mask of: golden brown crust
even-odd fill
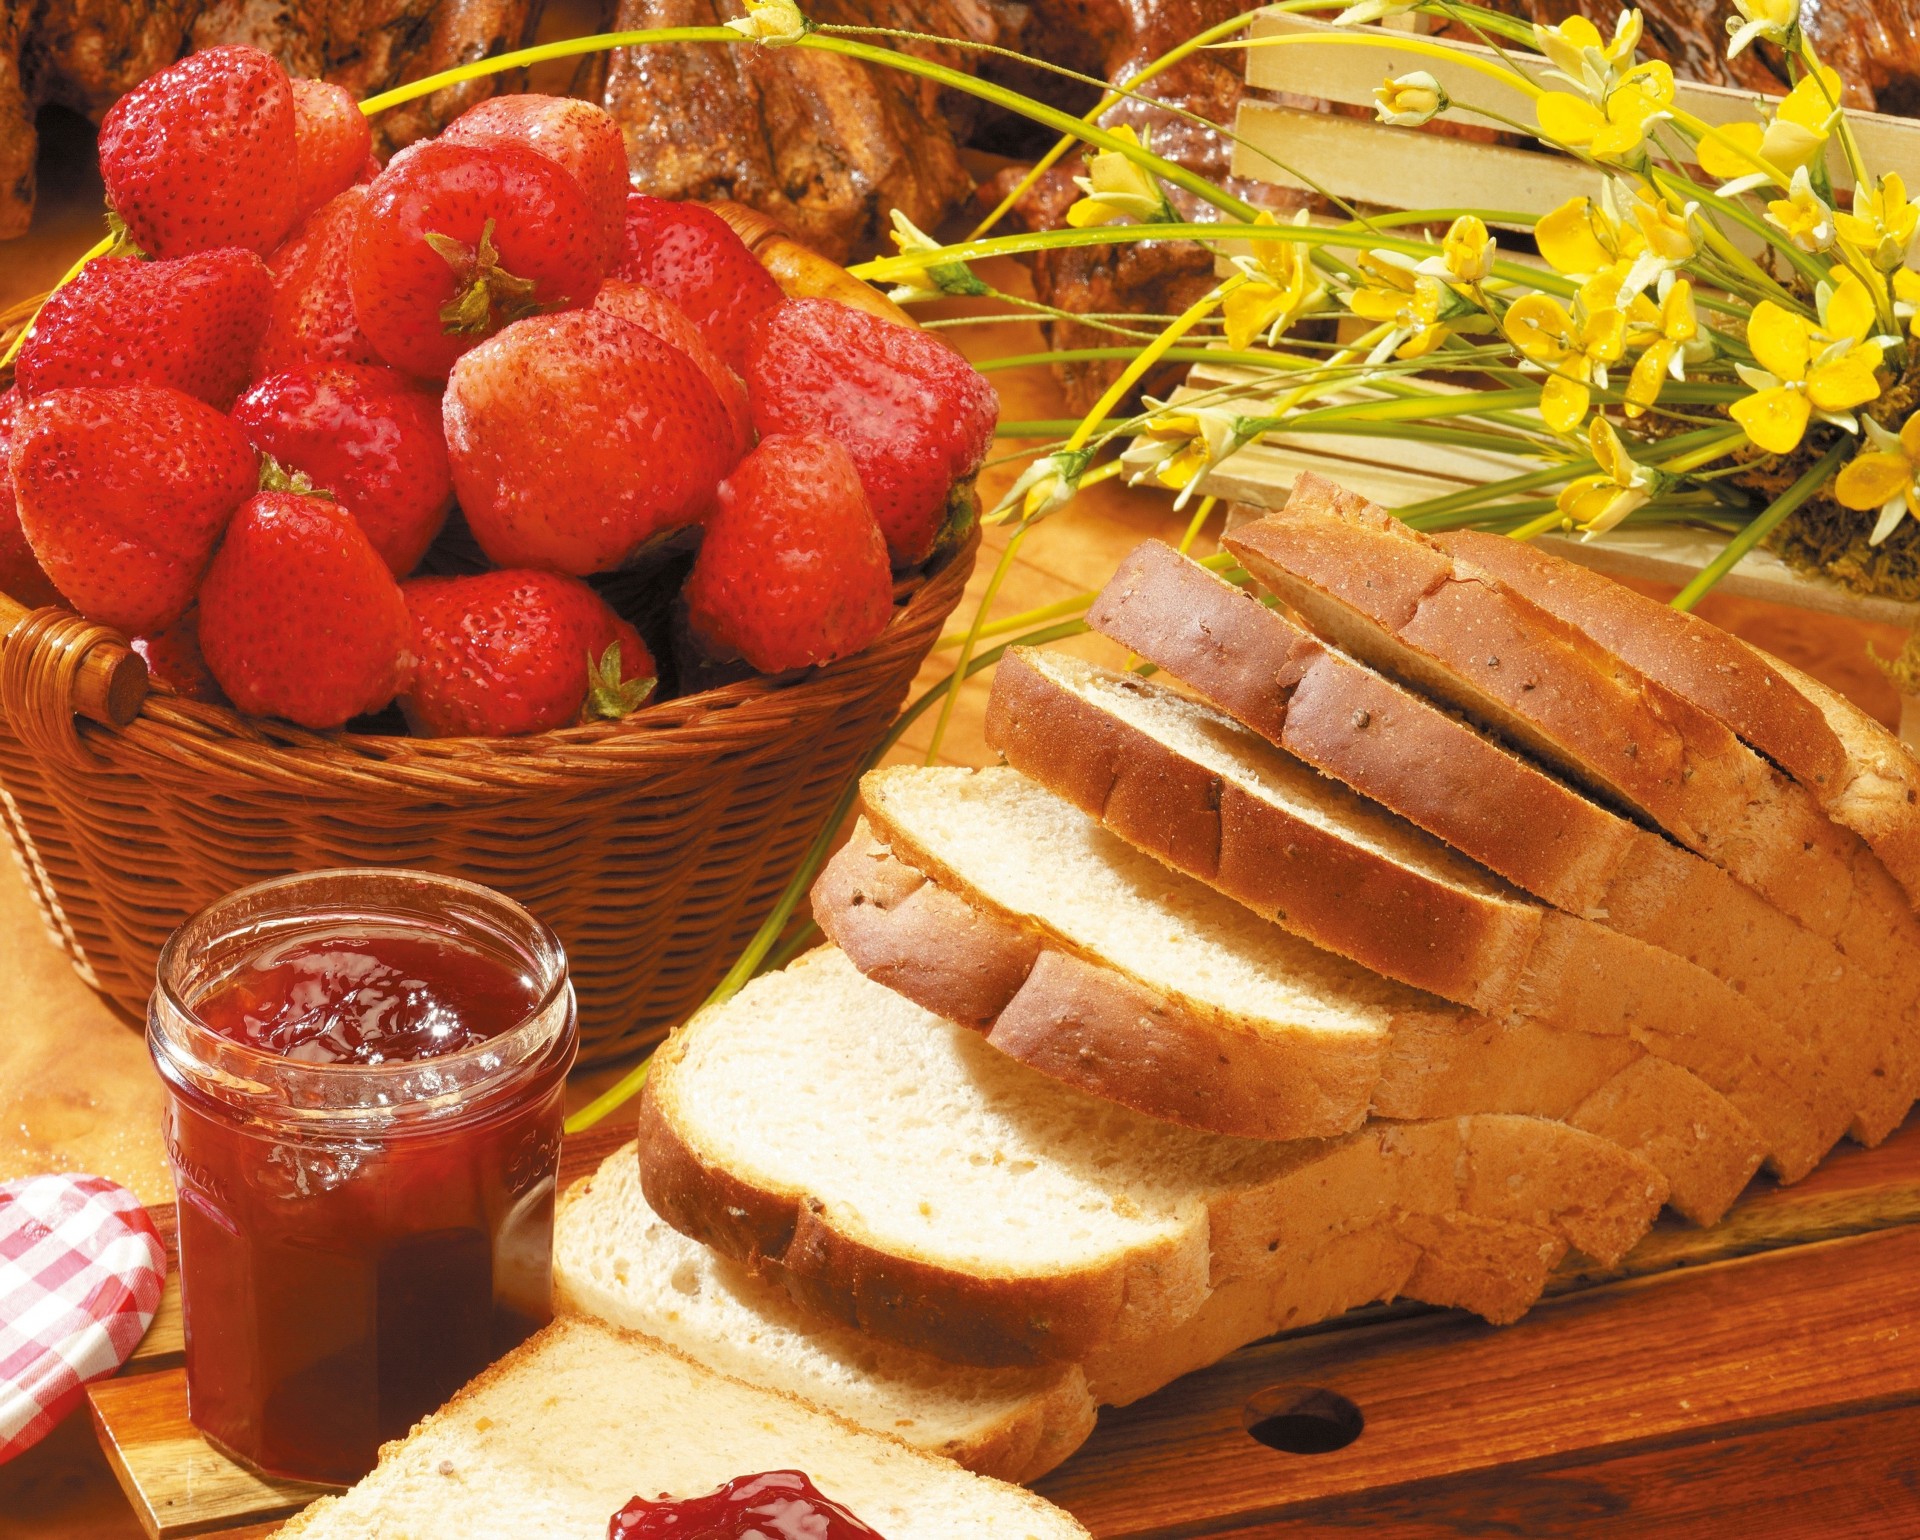
[[[1154,1117],[1219,1133],[1266,1139],[1325,1138],[1360,1126],[1378,1075],[1384,1036],[1357,1029],[1349,1034],[1302,1034],[1282,1039],[1255,1037],[1219,1017],[1163,997],[1108,966],[1076,955],[1020,926],[1012,917],[968,901],[895,856],[863,823],[824,872],[813,893],[816,922],[862,971],[926,1009],[984,1032],[992,1046],[1052,1078]],[[1017,970],[1017,985],[1000,1000],[1003,984]]]
[[[1393,979],[1483,1012],[1509,1008],[1539,928],[1535,907],[1443,884],[1227,781],[1059,684],[1015,650],[998,664],[986,717],[986,739],[1012,766],[1047,786],[1132,844],[1279,922],[1288,930]],[[1115,686],[1150,687],[1121,677]]]
[[[1611,874],[1635,841],[1635,828],[1425,700],[1322,644],[1289,618],[1154,540],[1128,555],[1088,615],[1095,628],[1171,673],[1254,731],[1418,825],[1510,880],[1573,913],[1584,913],[1604,899]]]
[[[642,1097],[637,1147],[647,1203],[669,1224],[782,1286],[803,1309],[947,1361],[993,1367],[1080,1360],[1121,1333],[1134,1274],[1153,1271],[1154,1259],[1131,1255],[1108,1267],[1043,1277],[997,1278],[956,1271],[879,1249],[839,1226],[820,1200],[804,1192],[757,1186],[704,1157],[681,1136],[663,1102],[677,1057],[673,1040],[658,1053]]]

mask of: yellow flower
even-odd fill
[[[1390,78],[1373,90],[1378,121],[1398,126],[1420,126],[1451,106],[1450,98],[1430,72],[1417,71],[1397,78]]]
[[[1814,163],[1822,154],[1839,114],[1844,84],[1836,71],[1823,65],[1817,74],[1805,75],[1777,105],[1767,123],[1737,122],[1720,126],[1721,139],[1703,138],[1698,148],[1699,164],[1708,174],[1728,181],[1722,192],[1730,195],[1772,180],[1747,157],[1754,154],[1784,174]],[[1724,141],[1730,141],[1748,154],[1741,154]]]
[[[975,276],[963,261],[948,261],[923,264],[902,283],[888,291],[888,297],[897,303],[922,301],[955,294],[978,295],[991,292],[990,286]],[[941,250],[939,243],[915,226],[900,209],[891,210],[892,231],[891,238],[902,255]]]
[[[1728,51],[1728,58],[1734,58],[1757,39],[1763,38],[1785,47],[1799,23],[1800,0],[1732,0],[1742,19],[1728,18],[1726,25],[1731,39]]]
[[[1606,183],[1600,203],[1585,197],[1572,198],[1538,220],[1534,232],[1540,254],[1556,271],[1576,277],[1596,273],[1616,263],[1650,253],[1664,265],[1675,265],[1691,258],[1697,249],[1690,226],[1698,205],[1689,203],[1678,212],[1638,190],[1624,209],[1611,181]]]
[[[1545,92],[1536,100],[1536,112],[1543,137],[1570,149],[1583,149],[1597,159],[1619,159],[1639,150],[1652,124],[1669,116],[1675,90],[1671,70],[1662,60],[1636,65],[1606,96],[1602,106],[1566,92]]]
[[[1737,372],[1755,393],[1734,404],[1729,413],[1753,443],[1770,453],[1785,454],[1799,445],[1814,414],[1854,432],[1858,426],[1850,411],[1876,398],[1881,391],[1875,373],[1883,358],[1880,343],[1864,340],[1874,318],[1871,298],[1856,278],[1850,293],[1845,282],[1836,290],[1819,327],[1767,300],[1756,305],[1749,322],[1748,341],[1759,366],[1736,365]]]
[[[1129,217],[1141,222],[1172,222],[1175,217],[1156,176],[1121,150],[1102,150],[1090,157],[1089,176],[1074,179],[1084,196],[1067,210],[1068,225],[1077,228],[1109,224]],[[1130,125],[1114,129],[1114,137],[1138,149],[1150,151],[1150,141],[1141,139]]]
[[[1652,337],[1646,341],[1645,349],[1633,368],[1625,392],[1627,417],[1638,418],[1656,401],[1665,379],[1685,380],[1684,363],[1688,349],[1700,339],[1701,331],[1690,282],[1684,278],[1673,281],[1662,299]]]
[[[1597,415],[1589,425],[1588,442],[1599,472],[1574,479],[1557,495],[1556,506],[1589,539],[1615,528],[1631,513],[1651,500],[1667,478],[1633,461],[1610,423]]]
[[[1325,290],[1317,269],[1312,264],[1308,246],[1290,241],[1256,241],[1253,255],[1234,257],[1233,263],[1249,280],[1228,292],[1223,301],[1225,336],[1229,349],[1245,349],[1263,333],[1271,347],[1298,319],[1322,300]],[[1275,225],[1272,213],[1260,211],[1255,224]],[[1309,221],[1308,210],[1298,211],[1293,222],[1304,227]]]
[[[1817,252],[1832,244],[1835,233],[1833,210],[1812,190],[1806,166],[1802,166],[1794,172],[1787,198],[1768,202],[1765,219],[1787,235],[1794,245],[1809,253]]]
[[[1649,251],[1666,263],[1677,265],[1691,259],[1698,251],[1692,231],[1692,222],[1699,206],[1691,201],[1677,211],[1663,199],[1650,198],[1637,188],[1630,210]]]
[[[1349,6],[1332,20],[1335,26],[1352,26],[1405,14],[1415,9],[1422,0],[1359,0],[1359,3]]]
[[[795,42],[812,30],[812,24],[799,9],[794,0],[746,0],[747,16],[724,22],[725,26],[746,38],[771,47]]]
[[[995,506],[983,516],[983,523],[1001,523],[1017,511],[1026,523],[1048,515],[1072,499],[1092,458],[1092,451],[1084,450],[1063,450],[1037,459],[1029,464]]]
[[[1168,403],[1148,400],[1147,406],[1158,409],[1147,419],[1141,437],[1167,445],[1168,452],[1152,465],[1130,478],[1136,483],[1151,477],[1162,486],[1179,491],[1176,507],[1184,505],[1204,471],[1236,452],[1245,442],[1239,431],[1240,416],[1224,407],[1180,405],[1168,409]]]
[[[1469,287],[1477,286],[1490,275],[1497,255],[1497,246],[1483,221],[1475,215],[1460,215],[1452,222],[1443,238],[1440,262],[1446,275]]]
[[[1537,293],[1524,296],[1511,306],[1502,322],[1507,335],[1523,356],[1549,372],[1541,394],[1541,417],[1557,432],[1570,432],[1584,420],[1590,404],[1592,383],[1607,384],[1607,368],[1624,354],[1626,321],[1619,309],[1605,308],[1591,313],[1577,303],[1572,315],[1550,296]]]
[[[1894,272],[1891,279],[1894,302],[1893,308],[1895,316],[1908,321],[1909,333],[1920,339],[1920,273],[1903,267]]]
[[[1864,431],[1875,447],[1855,457],[1836,479],[1835,497],[1845,507],[1858,511],[1879,508],[1879,517],[1869,539],[1870,546],[1882,544],[1909,512],[1920,520],[1920,411],[1910,415],[1896,437],[1869,417],[1864,419]]]
[[[1548,57],[1558,75],[1597,101],[1607,93],[1623,68],[1630,68],[1644,27],[1640,11],[1624,8],[1618,17],[1612,39],[1604,42],[1591,20],[1577,13],[1556,27],[1534,23],[1534,36],[1540,51]]]
[[[1902,178],[1895,172],[1882,177],[1870,188],[1862,184],[1854,188],[1852,213],[1835,213],[1834,220],[1837,235],[1870,257],[1876,267],[1889,272],[1902,268],[1920,222],[1920,201],[1908,202]]]
[[[1435,278],[1389,260],[1379,252],[1366,252],[1356,262],[1373,282],[1344,296],[1352,313],[1390,328],[1369,353],[1369,363],[1377,363],[1391,353],[1404,360],[1424,356],[1439,346],[1450,333],[1443,312],[1449,310],[1450,293]]]

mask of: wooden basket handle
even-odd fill
[[[117,632],[84,620],[65,609],[49,607],[31,611],[0,592],[0,710],[21,736],[79,751],[72,720],[75,713],[110,727],[125,727],[138,715],[147,695],[148,674],[145,662]]]

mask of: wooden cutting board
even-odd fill
[[[1873,1152],[1845,1147],[1796,1188],[1758,1179],[1726,1221],[1707,1232],[1664,1219],[1618,1270],[1602,1276],[1564,1268],[1546,1301],[1517,1326],[1496,1329],[1460,1313],[1409,1306],[1374,1307],[1246,1349],[1131,1408],[1105,1411],[1089,1444],[1038,1488],[1080,1517],[1100,1540],[1222,1536],[1334,1536],[1365,1529],[1371,1539],[1497,1535],[1823,1537],[1920,1535],[1920,1119]],[[263,1535],[322,1490],[260,1480],[209,1449],[186,1421],[177,1289],[171,1281],[159,1314],[123,1375],[92,1388],[90,1407],[103,1444],[148,1533],[158,1537]],[[562,1180],[586,1174],[629,1136],[627,1119],[566,1143]],[[171,1244],[172,1211],[155,1212]]]

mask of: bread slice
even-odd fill
[[[1767,1011],[1790,1038],[1807,1038],[1821,1071],[1811,1088],[1823,1136],[1851,1121],[1858,1088],[1875,1072],[1880,1043],[1898,1020],[1879,985],[1863,969],[1720,868],[1601,807],[1470,724],[1322,641],[1281,612],[1157,542],[1145,542],[1124,560],[1088,615],[1095,628],[1156,664],[1260,736],[1404,817],[1550,904],[1686,958]]]
[[[1055,1365],[993,1369],[962,1367],[882,1342],[851,1328],[807,1316],[782,1289],[666,1225],[645,1202],[636,1147],[631,1143],[608,1157],[596,1173],[575,1183],[558,1201],[554,1227],[554,1284],[558,1308],[648,1334],[721,1372],[798,1397],[857,1424],[945,1456],[979,1473],[1030,1483],[1073,1453],[1093,1429],[1096,1409],[1080,1367]]]
[[[1665,1197],[1665,1183],[1647,1163],[1605,1140],[1547,1120],[1493,1116],[1370,1126],[1338,1140],[1274,1143],[1219,1137],[1140,1116],[1039,1075],[859,973],[838,950],[822,947],[686,1024],[657,1052],[642,1100],[639,1144],[647,1202],[678,1229],[780,1281],[806,1308],[914,1349],[975,1363],[1096,1362],[1095,1384],[1127,1383],[1129,1351],[1178,1371],[1219,1355],[1225,1317],[1244,1330],[1268,1319],[1249,1299],[1280,1301],[1294,1268],[1307,1267],[1343,1234],[1381,1229],[1379,1287],[1509,1320],[1523,1311],[1566,1249],[1617,1259],[1638,1240]]]
[[[1887,992],[1891,1018],[1874,1073],[1858,1088],[1853,1131],[1875,1142],[1902,1120],[1920,1082],[1920,927],[1901,890],[1857,837],[1829,820],[1808,793],[1746,748],[1722,723],[1485,574],[1467,567],[1375,506],[1348,496],[1321,477],[1302,476],[1284,513],[1243,527],[1226,538],[1231,550],[1318,631],[1368,661],[1463,711],[1604,798],[1631,811],[1717,863],[1853,958]]]
[[[1016,769],[1069,800],[1127,841],[1308,939],[1399,980],[1503,1019],[1516,1014],[1571,1032],[1626,1036],[1697,1074],[1747,1116],[1789,1176],[1811,1168],[1845,1129],[1844,1118],[1818,1126],[1815,1055],[1723,983],[1687,961],[1594,923],[1542,906],[1488,875],[1441,843],[1275,748],[1223,714],[1128,673],[1118,674],[1062,654],[1018,648],[999,663],[986,719],[986,739]]]
[[[400,1440],[384,1446],[377,1468],[344,1494],[316,1501],[277,1532],[290,1540],[415,1540],[443,1536],[472,1540],[605,1540],[611,1516],[635,1496],[700,1496],[739,1475],[791,1468],[805,1472],[821,1491],[891,1540],[1087,1540],[1087,1531],[1070,1515],[1023,1488],[973,1474],[946,1460],[861,1429],[794,1398],[717,1373],[653,1339],[582,1318],[561,1318],[485,1371]]]
[[[1843,698],[1698,616],[1680,612],[1533,545],[1476,531],[1433,536],[1435,545],[1469,567],[1477,568],[1607,648],[1647,675],[1718,719],[1800,782],[1830,817],[1862,837],[1915,903],[1920,905],[1920,761],[1878,723]]]
[[[1725,1097],[1679,1066],[1651,1058],[1628,1036],[1568,1034],[1516,1016],[1503,1024],[1464,1011],[1400,1023],[1384,1065],[1371,1110],[1378,1116],[1419,1119],[1490,1110],[1559,1119],[1622,1145],[1662,1172],[1675,1210],[1701,1224],[1715,1223],[1742,1190],[1767,1150],[1753,1126]],[[990,1042],[1060,1078],[1104,1094],[1118,1076],[1084,1077],[1071,1073],[1090,1038],[1109,1051],[1121,1073],[1139,1068],[1126,1058],[1127,1004],[1137,989],[1101,965],[1081,962],[1065,1000],[1044,963],[1053,953],[1008,915],[962,899],[894,857],[863,822],[822,874],[812,894],[816,920],[860,970],[935,1014],[983,1031]],[[971,960],[965,972],[926,961],[954,956]],[[1139,1008],[1167,1018],[1174,1008],[1145,998]],[[1061,1040],[1069,1047],[1069,1074],[1057,1073]],[[1104,1024],[1115,1029],[1105,1041],[1095,1036]],[[1038,1051],[1024,1039],[1033,1030]]]

